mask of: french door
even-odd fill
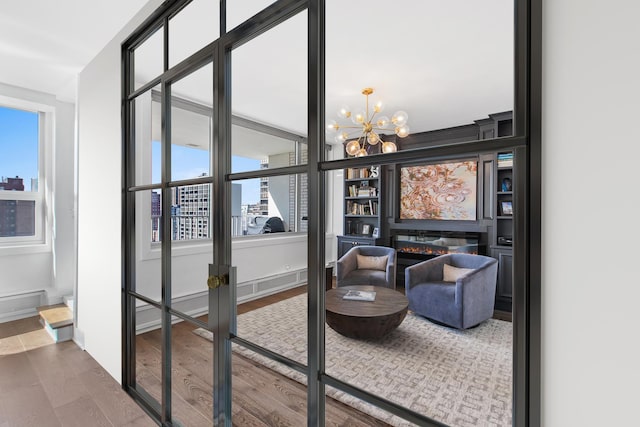
[[[172,42],[171,35],[180,31],[180,14],[199,15],[193,9],[204,1],[166,9],[154,24],[133,35],[131,44],[124,51],[124,217],[123,344],[123,386],[162,425],[199,426],[232,424],[231,342],[306,373],[306,360],[289,360],[280,350],[245,337],[243,327],[238,333],[236,311],[237,301],[274,292],[285,287],[301,287],[307,284],[308,173],[307,168],[306,107],[307,18],[305,2],[283,2],[286,6],[262,12],[253,29],[242,36],[220,37],[188,56]],[[296,104],[300,115],[296,132],[265,124],[278,122],[260,115],[272,112],[268,100],[280,95],[268,77],[268,64],[262,67],[267,76],[257,88],[245,80],[256,70],[251,55],[276,43],[291,51],[287,61],[272,64],[270,73],[278,74],[278,68],[295,66],[301,69],[296,91],[306,95],[288,101]],[[258,227],[267,216],[277,216],[286,227],[287,235],[265,234]],[[232,115],[232,110],[248,106],[256,111],[253,119]],[[259,210],[248,215],[241,205],[248,204]],[[287,240],[285,255],[273,249]],[[270,319],[258,319],[267,328]],[[278,262],[280,270],[273,270],[272,262]],[[255,191],[257,200],[249,198]]]
[[[254,386],[231,380],[235,357],[255,355],[306,378],[306,400],[296,408],[308,426],[324,425],[326,390],[350,396],[365,413],[375,406],[383,412],[420,425],[445,425],[433,413],[409,408],[388,394],[352,382],[347,371],[325,368],[325,360],[337,351],[326,344],[324,301],[326,261],[335,261],[336,235],[341,233],[342,195],[333,189],[343,188],[344,168],[399,164],[434,158],[446,159],[499,148],[518,149],[523,160],[529,139],[528,109],[531,104],[526,89],[529,0],[514,0],[507,10],[510,19],[516,16],[514,72],[513,98],[517,130],[507,138],[399,151],[376,159],[346,158],[339,144],[327,149],[324,122],[335,114],[325,110],[325,76],[337,89],[348,75],[395,69],[383,62],[343,70],[341,57],[333,58],[338,67],[329,73],[325,61],[325,3],[333,7],[333,28],[354,28],[355,19],[338,20],[344,15],[343,2],[318,0],[264,0],[255,8],[242,1],[180,0],[165,2],[123,45],[123,230],[123,387],[162,425],[198,426],[230,425],[234,420],[233,398]],[[522,164],[520,178],[522,199],[515,216],[518,258],[513,273],[524,282],[514,307],[513,425],[528,425],[530,393],[536,394],[538,383],[531,380],[538,359],[529,360],[530,323],[528,292],[525,199],[529,172]],[[297,333],[294,341],[264,339],[264,331],[277,330],[269,311],[257,311],[251,316],[237,316],[239,303],[290,288],[302,290],[302,304],[286,306]],[[284,233],[264,234],[264,220],[276,216],[284,225]],[[412,53],[422,50],[420,35],[408,39],[417,46]],[[389,223],[397,222],[398,215],[383,219]],[[385,188],[389,195],[398,188]],[[386,28],[384,22],[371,28]]]

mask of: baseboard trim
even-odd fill
[[[307,269],[303,269],[271,276],[238,284],[237,289],[237,303],[246,302],[300,286],[307,282]],[[177,297],[172,300],[172,307],[178,311],[182,312],[192,317],[202,316],[208,313],[208,290]],[[150,304],[142,304],[136,307],[136,335],[160,328],[161,323],[159,310]],[[173,318],[173,324],[178,323],[183,319]]]
[[[32,291],[0,296],[0,323],[12,321],[39,315],[38,314],[37,307],[41,306],[45,294],[45,290],[38,290],[36,291]]]

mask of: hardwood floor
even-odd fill
[[[41,426],[152,426],[156,425],[130,398],[113,378],[87,353],[79,349],[75,343],[68,341],[56,344],[39,323],[38,316],[0,324],[0,427]]]
[[[0,324],[0,427],[39,426],[150,426],[156,425],[107,372],[87,353],[81,350],[71,341],[55,344],[40,324],[37,317]],[[233,353],[233,424],[241,427],[282,426],[306,426],[306,387],[241,356]],[[185,427],[211,425],[211,344],[192,333],[193,325],[183,322],[173,326],[173,409],[176,419]],[[153,331],[139,336],[137,340],[137,378],[149,393],[158,397],[160,390],[160,331]],[[327,399],[326,412],[326,425],[349,427],[383,426],[387,424],[332,399]],[[281,294],[242,304],[237,308],[240,314],[307,291],[302,287]]]

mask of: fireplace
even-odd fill
[[[462,233],[434,232],[419,232],[407,234],[395,234],[393,244],[398,253],[419,255],[422,258],[426,259],[435,256],[452,253],[462,253],[479,254],[479,237],[477,233]]]
[[[427,231],[406,231],[402,230],[392,237],[392,244],[397,252],[397,286],[404,286],[404,269],[409,266],[428,259],[441,255],[453,253],[484,254],[484,246],[481,233],[473,232]]]

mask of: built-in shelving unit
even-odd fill
[[[362,245],[377,245],[380,237],[381,199],[381,177],[379,165],[365,168],[348,168],[344,170],[344,227],[342,236],[338,236],[338,257],[340,257],[353,246]]]
[[[496,195],[495,238],[491,250],[491,256],[498,259],[498,277],[496,293],[496,309],[504,311],[511,311],[513,282],[512,277],[513,253],[512,249],[513,239],[513,183],[514,176],[513,171],[513,152],[497,152],[496,157]]]

